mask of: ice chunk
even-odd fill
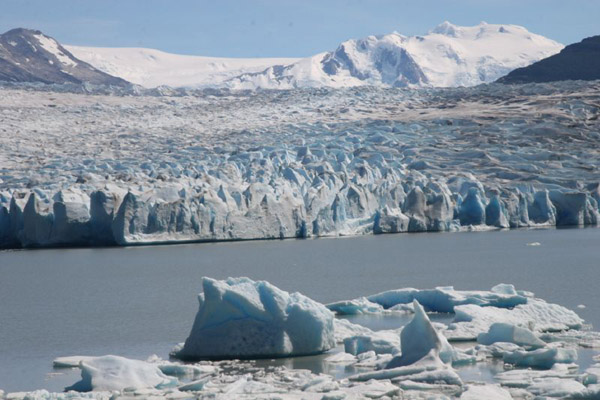
[[[327,308],[334,312],[338,315],[350,315],[368,313],[374,313],[383,312],[383,307],[379,304],[369,301],[366,297],[362,297],[357,299],[351,300],[341,301],[333,303],[327,304]]]
[[[548,378],[536,382],[527,388],[529,392],[537,396],[543,396],[557,398],[587,398],[585,397],[575,397],[576,395],[584,393],[586,391],[586,387],[578,381],[572,379]]]
[[[449,340],[475,340],[479,334],[487,332],[492,324],[501,322],[527,328],[535,332],[560,331],[580,328],[584,321],[574,312],[559,305],[548,303],[540,299],[529,298],[526,304],[522,304],[510,309],[494,307],[481,307],[474,304],[455,306],[455,319],[443,333]]]
[[[169,377],[162,372],[157,366],[140,360],[133,360],[117,356],[108,355],[99,357],[87,357],[81,358],[78,366],[81,370],[82,380],[64,390],[72,390],[81,392],[92,391],[105,391],[122,390],[128,388],[138,389],[145,388],[162,388],[176,386],[179,381],[175,378]]]
[[[455,306],[470,304],[474,304],[480,306],[491,306],[507,308],[511,308],[521,304],[527,303],[527,297],[516,291],[513,285],[502,284],[495,287],[490,291],[464,291],[456,290],[452,287],[438,287],[434,289],[428,289],[422,290],[410,288],[391,290],[366,297],[370,301],[382,305],[386,310],[397,305],[411,303],[416,300],[429,311],[436,312],[454,312]]]
[[[402,329],[400,337],[401,355],[394,357],[386,367],[388,369],[411,365],[430,354],[440,357],[442,361],[447,363],[452,361],[453,355],[453,351],[452,347],[445,338],[436,331],[424,310],[422,306],[415,300],[413,303],[415,314],[411,322]]]
[[[498,342],[506,342],[528,347],[533,348],[542,348],[547,344],[538,338],[528,329],[505,323],[495,323],[490,326],[488,333],[479,334],[477,338],[477,342],[485,345],[489,345]]]
[[[577,353],[576,349],[550,348],[546,349],[539,349],[531,351],[516,350],[516,351],[505,353],[503,358],[504,362],[515,365],[519,367],[531,367],[547,369],[551,368],[556,363],[562,363],[567,364],[572,363],[577,360]]]
[[[53,366],[56,368],[78,368],[82,360],[83,361],[88,361],[97,357],[89,356],[69,356],[67,357],[59,357],[53,360]]]
[[[400,342],[398,333],[393,331],[381,331],[377,332],[374,332],[367,335],[358,335],[350,337],[344,339],[344,346],[345,352],[355,355],[358,355],[367,352],[372,351],[376,354],[395,354],[400,351]]]
[[[584,382],[586,385],[591,384],[599,384],[600,382],[600,364],[594,364],[585,371],[584,376]]]
[[[512,398],[510,392],[503,388],[498,385],[491,385],[469,385],[466,391],[461,395],[460,400],[511,400]]]
[[[334,314],[324,306],[298,293],[289,294],[264,281],[255,282],[247,278],[230,278],[225,281],[219,281],[203,277],[203,294],[199,295],[200,306],[190,334],[183,348],[175,355],[183,360],[209,358],[215,359],[277,357],[316,354],[321,353],[334,347]]]

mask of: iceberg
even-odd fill
[[[556,304],[548,303],[543,300],[535,298],[528,298],[526,303],[518,305],[513,308],[483,307],[471,304],[456,306],[455,311],[455,318],[443,333],[450,340],[458,341],[463,340],[476,340],[480,334],[484,334],[488,332],[493,324],[500,322],[528,329],[535,332],[558,332],[581,328],[584,321],[573,311]]]
[[[370,301],[364,297],[352,300],[348,300],[327,304],[326,307],[332,311],[337,315],[351,315],[360,314],[379,313],[383,311],[383,307],[379,304]]]
[[[64,390],[81,392],[96,391],[107,391],[122,390],[127,388],[134,389],[175,387],[178,383],[177,379],[166,375],[155,365],[143,361],[127,359],[119,356],[108,355],[99,357],[82,357],[78,363],[78,367],[81,371],[82,380]],[[66,364],[64,359],[54,363],[57,364]],[[75,357],[69,361],[74,361]]]
[[[445,337],[438,333],[431,323],[422,306],[414,299],[413,305],[415,312],[413,319],[402,329],[400,337],[401,350],[401,354],[393,358],[385,368],[388,369],[411,365],[429,355],[440,358],[444,363],[451,363],[453,356],[453,349]]]
[[[479,334],[477,337],[477,342],[486,345],[490,345],[499,342],[505,342],[535,349],[545,347],[546,343],[537,337],[528,329],[505,323],[493,323],[490,327],[488,332]]]
[[[433,289],[420,290],[411,288],[392,290],[369,296],[366,298],[371,302],[381,305],[383,308],[388,309],[398,305],[411,303],[415,300],[429,311],[434,312],[451,313],[455,311],[455,307],[468,304],[476,305],[482,307],[497,307],[510,308],[518,305],[527,303],[528,299],[525,293],[518,293],[512,285],[505,285],[501,284],[496,286],[489,291],[462,291],[456,290],[452,287],[440,287]]]
[[[191,331],[182,349],[176,352],[175,356],[184,360],[202,359],[265,358],[318,354],[335,347],[334,326],[334,314],[324,306],[298,293],[289,294],[264,281],[255,282],[247,278],[230,278],[224,281],[202,278],[203,293],[198,296],[200,305]]]
[[[559,363],[570,364],[576,361],[578,356],[576,349],[552,348],[544,348],[530,351],[517,350],[505,353],[503,357],[504,362],[521,367],[528,367],[550,369],[554,364]]]

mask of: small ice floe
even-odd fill
[[[526,245],[532,247],[542,246],[541,245],[541,243],[539,242],[529,242],[531,243],[527,243]]]
[[[580,309],[585,309],[586,307],[586,305],[582,304],[577,305],[577,308]]]
[[[155,365],[144,361],[127,359],[119,356],[108,355],[99,357],[66,357],[55,360],[55,365],[66,366],[71,366],[75,365],[81,369],[81,380],[73,385],[66,388],[67,391],[72,390],[81,392],[96,391],[105,391],[122,390],[128,388],[135,389],[154,388],[158,389],[177,386],[178,382],[176,378],[167,376]]]

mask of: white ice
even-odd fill
[[[206,358],[219,359],[296,356],[321,353],[335,347],[333,313],[322,305],[298,293],[289,294],[264,281],[255,282],[247,278],[230,278],[225,281],[219,281],[208,278],[202,278],[203,293],[198,296],[200,304],[191,332],[182,349],[175,354],[180,359],[197,359]]]

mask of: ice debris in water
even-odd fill
[[[505,342],[517,344],[517,345],[532,348],[538,348],[545,347],[546,343],[535,336],[533,332],[528,329],[505,323],[493,323],[490,327],[488,332],[479,334],[477,337],[477,342],[486,345],[490,345],[497,342]]]
[[[191,332],[182,349],[175,353],[176,357],[187,360],[191,359],[264,358],[318,354],[335,347],[333,313],[324,306],[299,293],[290,294],[264,281],[255,282],[247,278],[230,278],[225,281],[219,281],[208,278],[202,278],[203,293],[198,296],[200,304]]]
[[[82,380],[71,386],[66,388],[67,391],[72,390],[81,392],[94,391],[110,391],[127,389],[156,388],[158,389],[177,386],[178,382],[176,378],[170,377],[166,375],[155,365],[143,361],[124,358],[119,356],[108,355],[99,357],[80,357],[79,362],[76,364],[81,371]],[[75,363],[65,363],[63,358],[55,361],[55,365],[67,365],[71,366]],[[70,361],[75,361],[78,357],[72,357]]]
[[[396,307],[414,314],[410,323],[401,328],[376,332],[343,319],[333,319],[333,313],[324,306],[298,294],[289,294],[267,283],[241,278],[218,281],[206,278],[199,312],[187,342],[179,350],[192,349],[191,358],[219,358],[267,356],[321,352],[343,342],[345,352],[337,352],[339,348],[323,358],[326,365],[337,365],[351,375],[344,377],[270,365],[258,367],[256,361],[217,360],[188,363],[165,361],[153,356],[146,361],[130,360],[114,356],[92,357],[62,357],[55,360],[55,367],[81,368],[82,380],[67,389],[92,391],[88,393],[51,393],[42,390],[28,393],[0,394],[0,399],[63,399],[86,398],[103,399],[156,398],[241,399],[269,398],[318,400],[329,399],[399,398],[416,399],[531,399],[535,397],[593,399],[600,398],[600,364],[594,364],[582,372],[574,362],[577,358],[576,346],[597,343],[598,333],[581,329],[583,321],[572,311],[534,297],[532,293],[517,290],[511,285],[499,285],[488,291],[460,291],[449,287],[433,289],[401,289],[329,306],[341,314],[361,312],[393,314]],[[466,363],[486,364],[492,359],[505,364],[507,370],[495,373],[490,383],[462,376],[459,368]],[[454,310],[456,319],[447,325],[430,321],[427,311]],[[472,347],[454,347],[449,339],[471,340]]]

